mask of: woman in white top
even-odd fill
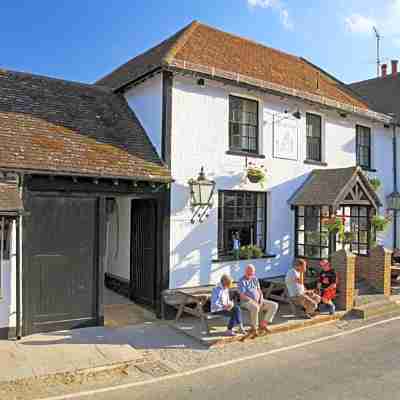
[[[213,314],[217,314],[226,316],[230,317],[227,329],[226,336],[234,336],[236,335],[233,329],[235,325],[239,325],[239,332],[243,334],[246,333],[243,327],[241,312],[240,306],[234,304],[234,302],[230,299],[230,295],[229,290],[232,285],[232,279],[228,275],[224,274],[221,278],[220,283],[214,288],[212,292],[211,305],[211,311]]]

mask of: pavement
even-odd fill
[[[117,367],[123,364],[141,363],[148,355],[146,350],[178,347],[183,348],[188,345],[193,346],[192,342],[167,325],[155,322],[148,323],[120,328],[98,327],[80,329],[44,334],[37,334],[26,337],[19,341],[0,340],[0,384],[9,381],[32,378],[45,377],[50,375],[83,371],[87,369],[92,370],[107,367]]]
[[[169,322],[150,319],[142,323],[121,327],[115,321],[109,326],[88,328],[44,334],[38,334],[23,338],[21,341],[0,341],[0,399],[37,399],[60,393],[71,393],[132,381],[142,382],[148,379],[190,372],[198,368],[205,368],[219,363],[230,362],[232,359],[262,354],[267,351],[275,351],[283,346],[290,346],[302,340],[306,341],[328,336],[333,332],[339,332],[368,322],[357,320],[338,320],[315,325],[310,329],[299,328],[293,321],[289,324],[293,329],[278,331],[274,334],[248,341],[231,343],[227,346],[210,347],[201,340],[191,335],[184,334]],[[390,343],[393,338],[389,337],[385,342]],[[328,344],[327,348],[332,348],[332,344]],[[218,375],[218,370],[211,373]]]

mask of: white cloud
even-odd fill
[[[372,33],[372,30],[376,23],[373,19],[359,14],[352,14],[352,15],[346,18],[345,21],[346,26],[349,31],[355,33]]]
[[[266,9],[270,8],[272,10],[278,13],[280,21],[284,27],[284,28],[289,30],[293,28],[293,23],[290,16],[289,12],[284,3],[280,0],[247,0],[249,6],[254,8],[258,7]]]
[[[353,13],[345,18],[345,25],[348,31],[358,34],[366,34],[373,35],[373,26],[376,26],[380,32],[382,36],[392,41],[392,43],[398,46],[400,45],[400,26],[399,22],[400,18],[400,0],[381,0],[375,3],[377,8],[370,9],[370,13],[360,12]],[[371,17],[372,13],[375,17]]]

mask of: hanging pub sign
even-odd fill
[[[280,158],[294,160],[298,160],[298,129],[296,121],[286,120],[273,124],[273,153],[275,158]]]

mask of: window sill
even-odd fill
[[[328,166],[328,164],[326,162],[313,160],[309,159],[305,159],[307,160],[304,160],[305,165],[306,164],[322,166]]]
[[[361,165],[362,170],[368,172],[377,172],[377,170],[372,168],[362,167]]]
[[[274,258],[277,256],[273,254],[266,254],[262,256],[257,258],[242,259],[242,258],[237,259],[236,257],[232,256],[221,256],[221,257],[217,259],[214,259],[210,262],[214,263],[217,263],[235,261],[243,261],[256,260],[265,259]]]
[[[226,154],[231,155],[242,156],[246,157],[259,158],[266,158],[265,155],[260,154],[256,153],[247,152],[243,151],[239,151],[230,150],[226,151]]]

